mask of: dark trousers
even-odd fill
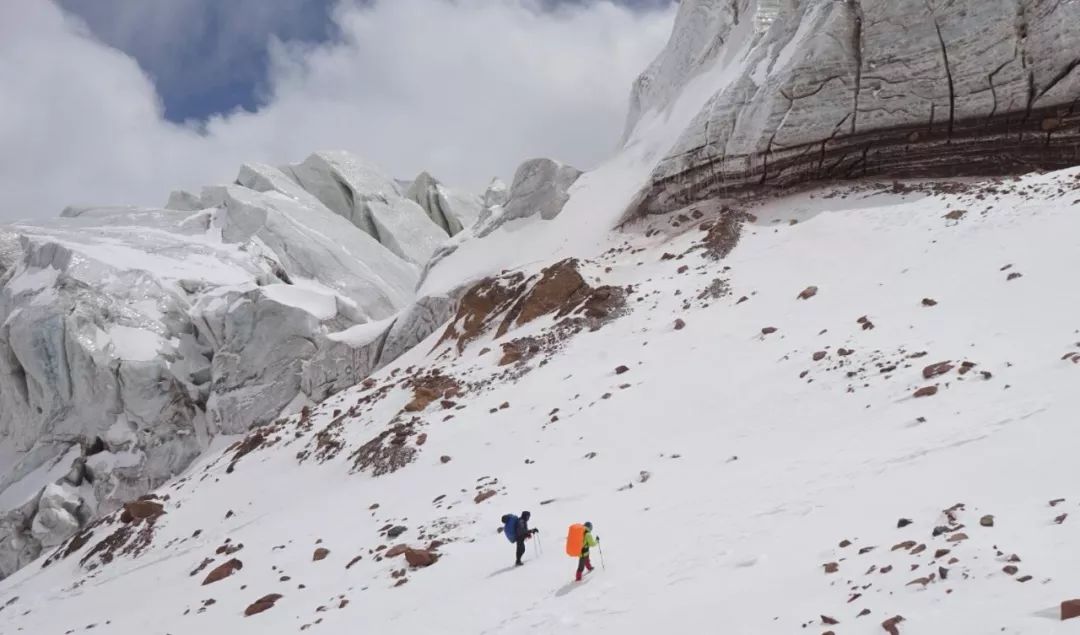
[[[524,555],[526,550],[525,543],[525,539],[521,539],[516,542],[516,564],[522,564],[522,558]]]

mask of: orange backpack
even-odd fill
[[[576,558],[581,556],[584,543],[584,539],[586,531],[586,527],[582,524],[574,524],[569,527],[566,545],[566,551],[567,555]]]

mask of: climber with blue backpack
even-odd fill
[[[516,544],[516,553],[515,566],[522,566],[522,558],[525,553],[525,541],[540,531],[537,529],[529,529],[528,522],[531,517],[530,511],[523,511],[520,516],[509,514],[502,516],[503,528],[503,532],[509,541]]]

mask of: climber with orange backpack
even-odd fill
[[[583,524],[574,524],[569,527],[566,545],[566,551],[567,555],[578,558],[578,565],[575,579],[580,582],[585,571],[593,572],[593,567],[590,560],[590,547],[599,547],[599,537],[594,536],[592,532],[593,526],[590,521]]]

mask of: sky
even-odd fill
[[[495,175],[509,180],[520,161],[546,155],[588,169],[615,151],[624,121],[631,82],[661,49],[669,35],[676,5],[667,0],[211,0],[5,0],[0,5],[0,167],[0,220],[54,217],[67,205],[162,205],[171,190],[231,181],[242,162],[295,163],[317,149],[346,149],[372,160],[402,179],[426,170],[448,183],[479,190]]]

